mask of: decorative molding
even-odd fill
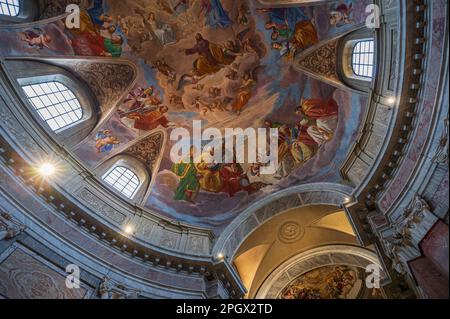
[[[207,254],[208,252],[208,247],[207,242],[204,237],[192,235],[189,235],[189,237],[187,243],[186,250],[192,253],[203,254]]]
[[[432,160],[436,164],[449,166],[449,121],[448,116],[444,121],[444,129],[440,138],[438,148],[435,155]]]
[[[178,242],[180,237],[179,234],[173,232],[168,230],[164,230],[164,228],[161,232],[159,243],[159,245],[170,249],[174,249],[174,251],[177,247]]]
[[[39,15],[39,20],[48,19],[55,17],[55,16],[66,15],[66,10],[67,6],[71,4],[82,5],[86,0],[38,0],[40,10]]]
[[[0,124],[1,128],[7,130],[16,140],[23,148],[27,150],[31,156],[41,156],[42,150],[36,142],[32,139],[30,137],[28,133],[19,123],[17,119],[10,110],[9,110],[2,94],[0,97]]]
[[[105,202],[90,191],[86,188],[82,188],[77,194],[79,199],[89,204],[95,211],[121,225],[126,220],[126,216],[105,203]]]
[[[340,57],[339,52],[343,38],[352,33],[363,28],[364,24],[358,24],[348,30],[337,35],[332,38],[324,40],[306,49],[296,56],[293,63],[294,68],[304,73],[310,77],[318,80],[338,88],[355,92],[360,94],[361,92],[349,86],[349,85],[342,81],[339,75],[340,63],[338,60]]]

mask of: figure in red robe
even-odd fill
[[[87,56],[111,56],[111,54],[107,52],[107,50],[104,44],[104,38],[97,33],[89,31],[83,31],[78,33],[72,41],[72,45],[76,55]]]
[[[338,125],[338,106],[333,97],[326,100],[318,99],[310,99],[302,100],[301,104],[297,109],[296,113],[299,115],[303,115],[304,118],[302,122],[308,123],[312,121],[316,123],[313,125],[308,125],[307,133],[311,136],[314,141],[320,146],[331,140]]]
[[[298,113],[301,113],[311,119],[319,119],[334,116],[338,116],[338,105],[332,96],[326,100],[320,99],[302,99],[301,104],[297,110]]]
[[[131,110],[132,111],[125,112],[121,110],[118,110],[118,113],[121,118],[127,117],[126,118],[134,121],[133,128],[140,130],[146,131],[150,131],[160,126],[164,128],[169,127],[170,123],[165,115],[168,111],[168,107],[164,105],[159,106],[148,106],[136,108]]]
[[[231,164],[225,165],[221,168],[220,173],[221,180],[223,185],[221,192],[226,193],[231,197],[235,196],[238,192],[243,191],[247,192],[248,194],[252,194],[269,185],[261,182],[257,182],[251,183],[247,175],[239,164],[235,163]]]
[[[233,163],[233,164],[223,166],[220,171],[221,181],[222,179],[223,185],[222,192],[227,193],[231,198],[238,192],[242,190],[241,180],[243,172],[243,170],[239,168],[237,164]]]

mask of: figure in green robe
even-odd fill
[[[193,202],[199,190],[200,186],[197,176],[197,170],[195,165],[192,158],[188,164],[183,162],[173,165],[172,170],[180,179],[180,181],[174,197],[175,200],[182,200],[186,201]]]
[[[122,47],[123,41],[121,37],[122,36],[114,35],[110,38],[105,38],[104,41],[104,45],[107,52],[111,54],[112,57],[120,57],[122,53]]]

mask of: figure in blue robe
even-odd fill
[[[304,21],[309,21],[310,19],[304,12],[302,8],[296,7],[291,8],[276,8],[266,9],[269,16],[270,22],[272,22],[281,25],[287,25],[290,30],[293,31],[295,30],[297,23]]]
[[[101,26],[105,23],[104,22],[101,18],[104,14],[103,5],[103,0],[93,0],[91,3],[91,7],[87,10],[92,20],[92,22],[96,25]]]
[[[206,17],[206,24],[213,28],[226,28],[231,27],[233,23],[230,18],[226,10],[222,6],[220,0],[202,0],[201,12],[205,11]]]

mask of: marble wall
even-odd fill
[[[67,274],[63,273],[62,270],[57,268],[46,261],[36,254],[22,247],[15,245],[0,255],[0,294],[9,299],[82,299],[90,296],[93,291],[85,286],[78,289],[68,289],[65,283]]]

